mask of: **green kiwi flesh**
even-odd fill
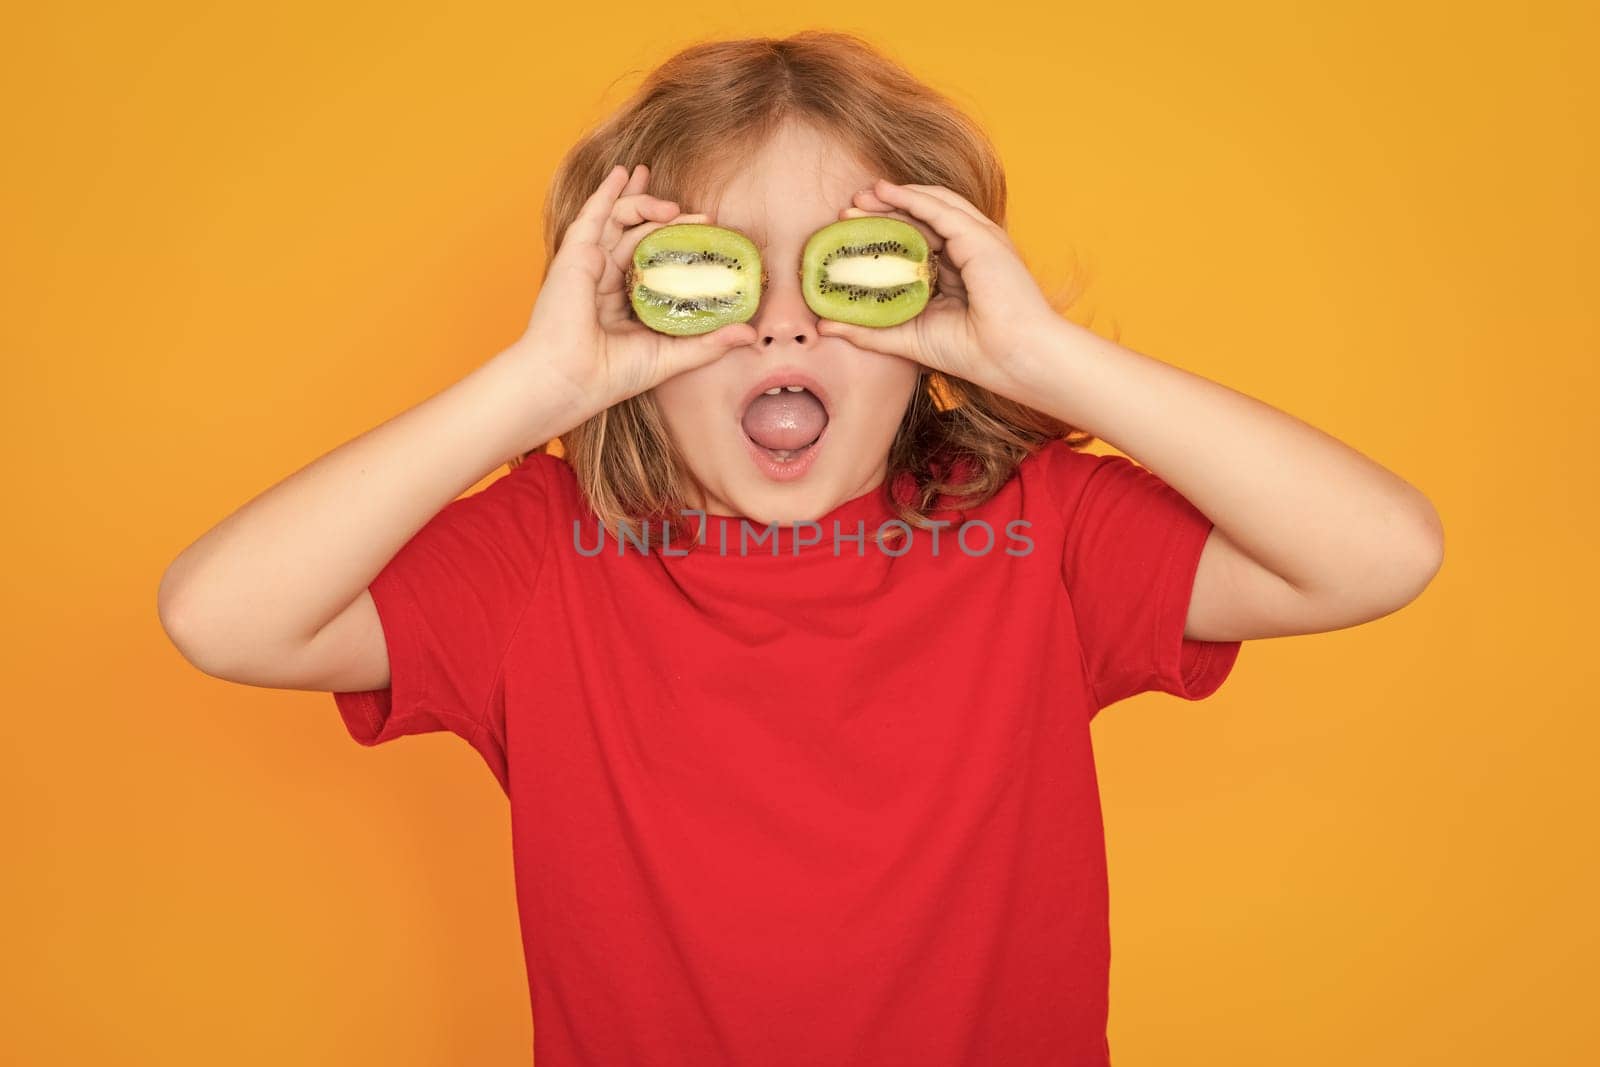
[[[922,232],[904,221],[883,216],[864,216],[837,221],[818,230],[809,238],[802,253],[801,284],[805,302],[820,317],[871,327],[890,327],[913,318],[925,308],[937,285],[937,263]]]
[[[697,335],[751,318],[759,305],[765,276],[757,246],[744,235],[727,228],[701,223],[681,223],[659,227],[642,238],[633,253],[626,280],[630,301],[641,323],[658,332],[674,335]]]

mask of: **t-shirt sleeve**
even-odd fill
[[[463,738],[479,752],[504,789],[508,789],[502,668],[508,647],[527,607],[547,549],[547,485],[542,463],[537,458],[519,465],[478,492],[453,500],[419,529],[371,581],[368,587],[382,626],[390,667],[390,685],[377,690],[332,693],[346,728],[356,741],[370,747],[405,735],[447,730]]]
[[[1120,455],[1093,455],[1055,442],[1057,464],[1052,475],[1064,514],[1065,530],[1061,572],[1077,628],[1084,666],[1095,701],[1094,711],[1136,694],[1154,690],[1197,701],[1213,693],[1230,674],[1242,642],[1193,640],[1183,634],[1200,557],[1213,523],[1182,494],[1149,470]]]

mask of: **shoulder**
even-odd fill
[[[1031,510],[1045,508],[1058,513],[1070,513],[1096,475],[1104,472],[1109,465],[1132,463],[1121,455],[1092,453],[1061,438],[1056,438],[1045,442],[1026,457],[1018,465],[1014,481],[1021,487],[1025,505]]]
[[[498,538],[531,536],[536,531],[546,537],[552,521],[568,506],[565,502],[576,496],[576,486],[568,465],[558,457],[540,453],[527,456],[519,462],[510,461],[506,472],[489,480],[478,489],[455,499],[433,521],[437,525],[469,524]]]
[[[1047,496],[1058,511],[1070,515],[1086,502],[1116,487],[1155,489],[1162,484],[1153,473],[1126,456],[1116,452],[1096,453],[1055,438],[1042,446],[1019,465],[1018,476],[1035,486],[1039,495]]]
[[[549,453],[539,452],[527,455],[496,483],[496,488],[504,484],[516,499],[512,506],[518,508],[530,523],[536,518],[549,530],[568,530],[574,520],[588,521],[593,515],[572,465],[563,457]]]
[[[536,492],[554,503],[577,496],[578,490],[576,478],[571,465],[563,458],[546,452],[538,452],[527,455],[519,462],[514,462],[502,480],[509,482],[515,479],[519,486],[530,492]]]
[[[972,494],[939,494],[931,513],[958,523],[980,520],[998,524],[1020,519],[1042,530],[1060,527],[1071,512],[1070,502],[1079,497],[1092,469],[1105,458],[1086,453],[1064,438],[1050,438],[1016,461],[1006,479],[972,503]],[[967,456],[936,466],[936,473],[948,468],[955,482],[971,490],[972,484],[983,479],[979,462]],[[908,475],[901,475],[908,482],[899,495],[908,500],[916,496]]]

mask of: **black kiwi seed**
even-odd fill
[[[645,236],[635,251],[626,277],[630,302],[639,321],[652,330],[671,335],[689,335],[709,332],[724,324],[749,320],[759,302],[765,277],[758,279],[747,273],[748,283],[742,280],[733,293],[709,293],[697,290],[695,282],[686,278],[684,290],[673,284],[670,292],[645,286],[641,273],[655,266],[719,266],[744,272],[746,263],[760,264],[759,250],[742,234],[726,228],[694,223],[665,225]]]
[[[802,256],[802,291],[810,308],[820,316],[868,326],[890,326],[921,313],[933,291],[936,266],[924,236],[909,224],[888,218],[862,217],[833,223],[819,229],[808,241]],[[904,258],[914,264],[917,281],[894,282],[894,288],[879,288],[834,280],[830,275],[836,261],[870,258],[877,261],[887,256]]]

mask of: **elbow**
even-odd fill
[[[158,586],[156,598],[157,616],[163,631],[171,643],[190,664],[209,674],[202,664],[188,635],[187,610],[182,604],[173,575],[173,570],[170,566],[163,574]]]
[[[169,638],[174,637],[176,629],[178,590],[178,583],[176,576],[179,561],[175,560],[161,575],[156,594],[156,604],[158,617]]]
[[[1417,599],[1431,583],[1442,567],[1444,556],[1444,532],[1442,520],[1433,504],[1419,493],[1415,504],[1409,508],[1402,523],[1397,524],[1391,543],[1388,591],[1389,611],[1397,610]]]
[[[216,658],[208,642],[201,640],[196,628],[196,613],[193,608],[192,597],[184,594],[182,584],[175,576],[179,566],[175,563],[164,572],[158,585],[156,598],[157,615],[161,626],[168,639],[187,662],[203,673],[213,677],[223,677],[225,668]]]
[[[1443,524],[1433,505],[1418,493],[1414,502],[1386,514],[1381,524],[1364,530],[1361,539],[1341,554],[1341,566],[1329,569],[1322,582],[1309,588],[1296,586],[1305,618],[1301,629],[1283,632],[1320,632],[1367,623],[1392,614],[1420,597],[1442,567],[1444,552]]]
[[[1414,522],[1416,527],[1414,553],[1419,592],[1429,584],[1443,566],[1445,536],[1442,520],[1437,510],[1429,500],[1419,494]]]

